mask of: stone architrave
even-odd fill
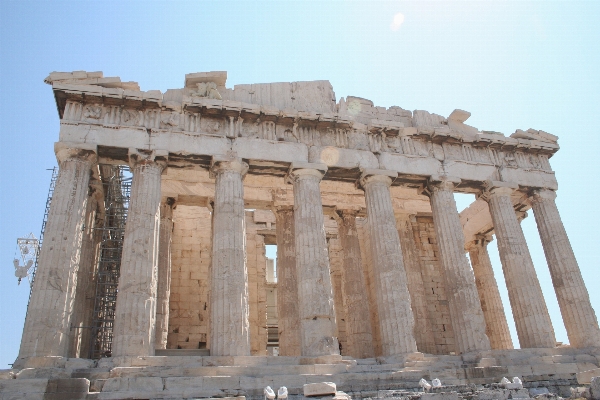
[[[349,348],[347,354],[355,358],[371,358],[375,356],[370,318],[369,302],[367,295],[367,287],[361,259],[360,245],[356,223],[357,210],[338,210],[338,230],[342,248],[343,259],[342,280],[343,292],[345,297],[344,302],[346,309],[346,339]]]
[[[469,252],[472,267],[474,273],[480,301],[486,324],[486,332],[492,349],[514,349],[513,344],[500,294],[489,256],[487,248],[488,243],[492,240],[492,236],[479,235],[477,239],[467,244],[466,248]]]
[[[156,321],[156,326],[155,349],[166,349],[168,333],[169,309],[170,288],[171,280],[171,237],[173,229],[173,206],[175,202],[173,198],[168,198],[161,200],[160,213],[160,225],[159,242],[158,265],[157,298]]]
[[[446,285],[446,291],[448,298],[450,315],[453,329],[455,333],[456,348],[459,353],[464,353],[490,349],[490,342],[485,332],[486,326],[477,291],[474,275],[464,250],[465,240],[456,205],[453,192],[455,185],[460,182],[459,178],[436,176],[431,176],[428,185],[428,193],[430,197],[434,223],[440,255],[440,262],[445,273]]]
[[[212,161],[211,174],[216,179],[213,215],[212,267],[211,272],[211,318],[210,325],[211,343],[210,351],[212,356],[249,356],[251,352],[250,339],[249,313],[248,275],[246,259],[246,231],[244,201],[243,179],[249,166],[238,158],[214,156]]]
[[[367,210],[367,222],[371,239],[371,251],[373,262],[374,282],[377,288],[376,299],[379,317],[382,354],[384,356],[416,352],[417,348],[414,336],[414,320],[401,247],[391,199],[390,186],[397,173],[384,170],[363,170],[359,183],[364,190]]]
[[[81,248],[88,197],[91,169],[96,161],[96,147],[73,148],[61,143],[55,143],[55,149],[59,171],[50,207],[45,233],[44,245],[41,249],[38,266],[24,327],[19,354],[17,360],[31,357],[50,356],[68,357],[71,318],[73,310],[80,264]]]
[[[133,177],[123,245],[121,265],[115,314],[115,319],[112,348],[112,356],[154,356],[157,292],[157,285],[160,219],[161,175],[166,165],[166,152],[156,150],[151,152],[131,149],[129,155]]]
[[[553,348],[556,344],[554,331],[541,288],[529,250],[523,232],[512,203],[511,196],[517,186],[504,182],[488,181],[487,189],[480,197],[488,202],[498,244],[498,248],[520,345],[521,348]]]
[[[600,346],[600,331],[595,313],[592,307],[588,293],[576,259],[555,202],[556,194],[553,190],[541,189],[533,192],[531,200],[535,218],[558,301],[569,340],[571,346],[577,348]]]
[[[415,321],[414,333],[418,351],[425,353],[436,354],[436,348],[433,328],[428,313],[427,299],[425,293],[425,289],[421,272],[422,268],[422,264],[418,251],[412,224],[415,219],[415,215],[401,214],[397,216],[396,220],[407,278],[407,284],[411,300],[411,305]]]
[[[296,260],[294,230],[294,212],[292,206],[282,206],[275,209],[276,221],[277,253],[277,296],[278,318],[279,356],[301,356],[301,338],[298,296],[298,284],[296,268]]]
[[[293,183],[294,197],[294,224],[295,238],[296,268],[298,283],[298,297],[301,337],[301,355],[310,357],[328,355],[339,355],[339,344],[335,335],[336,327],[333,292],[331,282],[328,249],[324,225],[324,220],[320,188],[320,182],[327,168],[324,164],[306,163],[292,163],[287,180]]]

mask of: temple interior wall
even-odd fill
[[[448,299],[446,293],[444,272],[439,261],[439,253],[433,220],[433,216],[428,216],[418,215],[414,223],[417,227],[418,237],[415,237],[415,242],[419,251],[421,260],[423,282],[427,303],[429,317],[434,336],[436,354],[449,354],[456,351],[454,334],[449,312]]]
[[[368,233],[368,228],[366,218],[357,218],[356,223],[360,246],[361,256],[367,289],[367,296],[369,303],[371,315],[371,321],[374,352],[376,356],[382,355],[381,339],[381,335],[379,327],[379,319],[378,310],[376,302],[376,292],[378,289],[374,283],[370,237]]]
[[[211,241],[211,211],[205,207],[178,205],[174,211],[174,226],[172,238],[172,274],[170,304],[169,330],[167,348],[172,349],[189,349],[210,348],[209,324],[210,268],[212,246]],[[267,339],[267,297],[265,243],[263,235],[258,234],[259,229],[266,229],[266,223],[254,223],[254,211],[246,211],[246,250],[248,274],[249,312],[251,355],[266,355]]]
[[[209,329],[210,303],[209,298],[210,282],[208,278],[211,259],[212,244],[211,231],[211,212],[205,207],[177,205],[173,212],[174,227],[172,237],[172,274],[170,299],[169,332],[167,342],[167,349],[187,349],[210,348],[208,333]]]
[[[266,270],[265,239],[263,235],[258,234],[258,229],[266,229],[266,224],[254,222],[254,211],[246,211],[246,252],[248,276],[249,312],[251,355],[267,355],[267,303]]]
[[[344,299],[342,283],[343,265],[343,250],[341,246],[340,239],[337,237],[332,237],[328,239],[330,264],[331,279],[334,297],[334,306],[336,318],[337,332],[337,336],[342,350],[341,355],[347,355],[344,350],[348,349],[346,333],[346,307],[344,303]]]

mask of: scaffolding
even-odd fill
[[[29,306],[31,299],[32,290],[36,272],[38,267],[39,257],[43,241],[45,229],[47,222],[50,209],[51,201],[53,196],[56,183],[58,176],[58,167],[54,167],[48,170],[52,171],[50,184],[43,218],[42,225],[38,242],[35,251],[35,260],[33,264],[33,268],[29,272],[30,291],[29,296],[27,310]]]
[[[52,171],[50,184],[43,219],[39,239],[36,257],[35,258],[35,262],[33,270],[31,273],[30,288],[32,288],[36,273],[38,265],[39,255],[43,242],[45,229],[47,222],[50,209],[51,202],[56,184],[58,176],[58,167],[54,167],[50,170]]]
[[[105,217],[103,225],[96,228],[101,231],[101,240],[98,259],[96,281],[95,300],[91,327],[90,350],[89,358],[96,359],[111,356],[114,320],[123,244],[130,193],[131,183],[131,175],[128,167],[103,165],[101,169],[105,196]]]

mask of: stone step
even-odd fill
[[[173,367],[117,367],[112,369],[107,378],[124,377],[164,377],[231,376],[241,376],[258,377],[280,375],[289,375],[296,374],[300,375],[317,374],[329,375],[346,373],[348,367],[343,364],[319,364],[315,365],[298,365],[276,366],[271,365],[261,366],[215,366],[211,367],[197,366]]]
[[[341,356],[337,355],[314,357],[294,357],[272,356],[214,356],[178,355],[176,356],[156,356],[134,357],[117,357],[105,358],[98,360],[98,367],[105,368],[109,368],[117,366],[122,367],[143,367],[162,366],[166,367],[191,366],[249,366],[272,365],[303,365],[326,364],[333,364],[356,365],[357,360],[343,360]]]
[[[103,383],[101,392],[98,396],[99,399],[118,399],[125,395],[134,398],[155,398],[159,399],[197,397],[219,397],[245,395],[252,396],[261,395],[264,387],[269,386],[275,389],[285,385],[291,395],[301,394],[304,384],[328,381],[336,383],[339,391],[358,391],[370,388],[375,389],[392,388],[405,389],[418,388],[418,381],[422,378],[422,373],[360,373],[356,374],[348,373],[336,375],[315,374],[295,375],[279,375],[258,377],[238,376],[207,376],[185,377],[126,377],[110,378]]]
[[[199,357],[206,356],[210,356],[210,349],[155,349],[155,356],[189,356],[187,357],[194,356]]]

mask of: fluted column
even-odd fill
[[[172,218],[174,198],[166,198],[161,202],[160,209],[160,221],[159,242],[158,265],[157,298],[156,321],[156,326],[155,349],[166,349],[168,332],[170,287],[171,281],[171,238],[173,227],[173,222]]]
[[[469,252],[471,263],[475,277],[475,280],[484,317],[486,324],[486,332],[492,349],[514,349],[504,309],[488,252],[487,247],[488,243],[492,240],[491,236],[486,236],[480,235],[477,239],[467,244],[466,248]]]
[[[141,152],[131,149],[130,154],[130,163],[133,175],[127,219],[125,229],[115,314],[112,348],[112,356],[154,356],[157,290],[157,278],[161,188],[161,175],[166,165],[166,153],[161,151]]]
[[[374,282],[377,288],[376,299],[379,317],[382,353],[383,356],[416,352],[417,348],[414,336],[414,320],[401,247],[391,200],[390,186],[397,173],[383,170],[364,170],[359,183],[365,192],[367,215],[367,222],[371,239],[371,250],[373,265]]]
[[[445,273],[447,295],[452,326],[455,333],[456,347],[459,353],[490,349],[490,342],[485,333],[485,322],[475,283],[475,279],[464,250],[465,240],[453,193],[455,184],[461,181],[457,178],[443,177],[436,176],[431,178],[428,185],[434,223],[440,255],[440,262]]]
[[[18,359],[36,356],[59,356],[66,357],[69,349],[70,326],[74,304],[80,260],[81,248],[91,169],[96,160],[95,148],[80,149],[67,147],[59,142],[54,145],[59,167],[59,171],[51,203],[45,231],[44,243],[41,249],[38,266],[24,327]]]
[[[494,182],[487,183],[488,189],[480,197],[488,202],[498,244],[498,248],[520,345],[521,348],[553,348],[556,344],[554,331],[536,272],[522,229],[514,210],[511,195],[517,186],[502,182]]]
[[[422,267],[420,256],[415,241],[415,237],[411,220],[415,219],[414,215],[410,216],[406,214],[398,215],[396,220],[407,278],[407,283],[411,301],[411,305],[415,321],[414,333],[418,351],[425,353],[434,354],[436,353],[435,339],[429,316],[427,305],[427,300],[421,271]]]
[[[302,163],[292,163],[288,177],[294,187],[294,221],[296,262],[298,285],[298,299],[301,335],[301,356],[339,355],[339,342],[335,336],[336,328],[333,293],[330,275],[330,269],[320,189],[320,182],[327,168],[324,164]]]
[[[297,279],[294,228],[294,215],[293,207],[279,207],[275,210],[276,220],[277,254],[277,296],[278,318],[279,356],[301,356],[301,333],[299,328],[300,322],[298,303],[298,283]]]
[[[342,276],[342,285],[345,298],[346,316],[346,336],[348,348],[347,354],[355,358],[369,358],[374,357],[374,352],[372,332],[370,321],[370,314],[366,283],[361,259],[360,246],[356,224],[357,210],[338,210],[338,231],[342,248],[343,265]]]
[[[558,301],[571,347],[579,348],[595,346],[600,346],[600,331],[596,315],[592,307],[588,293],[576,259],[555,202],[556,194],[553,190],[541,189],[533,192],[531,200],[535,218]]]
[[[86,210],[80,257],[80,265],[78,273],[76,293],[72,318],[71,342],[69,353],[69,358],[89,358],[90,350],[90,335],[94,308],[97,274],[97,257],[102,234],[101,230],[97,229],[97,224],[102,224],[104,210],[99,210],[99,206],[103,207],[103,200],[104,196],[102,182],[97,179],[89,183],[90,190]]]
[[[213,215],[213,239],[211,281],[211,344],[210,351],[212,356],[250,356],[249,319],[248,276],[246,260],[246,242],[243,179],[248,169],[248,165],[237,158],[213,157],[211,175],[216,179]]]

